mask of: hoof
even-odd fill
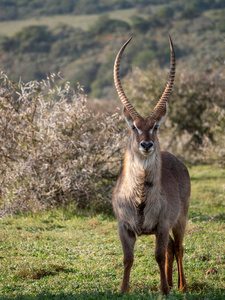
[[[125,287],[121,286],[120,291],[121,294],[124,294],[129,292],[129,287]]]
[[[165,287],[161,289],[164,296],[165,295],[169,295],[170,293],[170,289],[167,285],[167,287]]]

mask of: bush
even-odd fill
[[[200,16],[201,14],[201,12],[197,9],[194,7],[189,7],[189,6],[185,8],[181,15],[181,18],[184,19],[191,19],[191,20]]]
[[[100,65],[98,62],[94,61],[92,57],[89,58],[81,63],[76,64],[73,71],[73,75],[71,77],[71,83],[74,85],[79,81],[82,85],[83,87],[84,85],[85,93],[89,93],[91,90],[91,85],[92,83],[95,79]]]
[[[138,32],[142,33],[142,34],[148,31],[150,27],[149,21],[137,15],[133,15],[131,18],[132,24],[132,29],[133,29]]]
[[[112,188],[117,171],[120,164],[121,139],[123,138],[123,131],[117,126],[121,119],[117,113],[110,115],[95,114],[87,108],[86,103],[87,99],[80,87],[73,94],[68,83],[62,88],[54,85],[55,74],[40,82],[34,81],[24,84],[13,84],[4,73],[1,73],[0,100],[0,129],[1,133],[0,148],[1,163],[0,168],[0,215],[13,214],[19,212],[33,211],[71,202],[82,208],[92,208],[97,211],[109,208]]]
[[[130,29],[130,25],[127,22],[119,20],[111,19],[110,19],[108,14],[102,14],[104,15],[100,15],[100,16],[96,22],[89,28],[89,32],[91,35],[95,35],[108,34],[116,32],[125,32],[129,30]]]
[[[162,143],[164,150],[168,150],[193,162],[200,160],[204,162],[209,161],[218,161],[224,165],[225,157],[225,139],[224,134],[225,126],[224,85],[223,80],[224,76],[222,74],[218,76],[194,73],[185,71],[177,72],[175,82],[172,94],[169,100],[169,111],[166,126],[162,131]],[[125,89],[140,114],[146,117],[150,114],[155,105],[160,98],[164,89],[168,74],[157,67],[152,66],[151,71],[144,72],[136,68],[127,80]]]
[[[95,80],[92,82],[91,87],[91,93],[92,97],[99,97],[108,96],[108,94],[104,94],[105,90],[109,87],[109,88],[112,87],[113,79],[112,67],[114,63],[114,59],[115,59],[114,55],[110,54],[105,58],[105,60],[104,64],[100,64],[99,68],[98,69],[95,74]]]
[[[173,8],[168,6],[163,6],[165,7],[160,8],[155,15],[156,17],[160,19],[160,20],[167,21],[173,18],[174,14],[174,10]]]
[[[142,69],[146,69],[151,62],[155,59],[155,55],[156,56],[154,51],[149,50],[145,49],[147,50],[140,51],[137,55],[132,63],[132,65],[136,67],[136,66],[141,68]]]
[[[218,26],[217,26],[220,32],[223,32],[221,33],[225,32],[225,23],[224,16],[225,10],[222,10],[222,11],[221,15],[219,19]]]
[[[33,25],[35,26],[30,26],[26,27],[21,31],[15,34],[15,36],[11,38],[14,42],[16,51],[18,53],[40,52],[49,52],[51,48],[51,43],[53,40],[51,32],[47,29],[47,26],[37,26]]]

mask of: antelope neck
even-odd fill
[[[160,180],[160,175],[161,163],[160,152],[157,151],[148,157],[139,157],[133,153],[128,150],[125,155],[125,173],[127,177],[132,178],[133,184],[133,186],[135,186],[139,189],[143,189],[150,188],[157,184]]]

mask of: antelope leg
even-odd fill
[[[128,292],[129,290],[129,281],[131,268],[133,264],[134,258],[134,246],[136,241],[136,237],[134,233],[131,231],[126,229],[123,225],[119,225],[119,234],[123,250],[124,257],[123,259],[124,267],[124,271],[122,283],[120,291],[122,293]]]

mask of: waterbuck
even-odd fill
[[[139,115],[126,96],[122,87],[119,74],[120,62],[123,52],[131,38],[124,44],[118,53],[115,61],[114,70],[114,80],[116,89],[120,99],[124,107],[124,116],[131,130],[131,134],[126,148],[123,165],[116,183],[113,193],[112,201],[114,212],[118,221],[118,230],[122,245],[124,256],[124,273],[121,288],[121,293],[129,292],[129,280],[131,268],[134,260],[134,248],[136,237],[145,234],[149,235],[153,233],[156,237],[155,258],[158,264],[160,272],[160,288],[164,294],[169,294],[172,284],[172,268],[175,254],[178,267],[178,284],[179,290],[186,290],[187,286],[184,274],[182,262],[183,254],[183,246],[182,244],[185,231],[190,195],[190,180],[188,170],[181,161],[171,154],[167,152],[161,151],[157,135],[158,128],[165,119],[167,111],[167,102],[173,85],[175,74],[175,54],[173,44],[169,36],[171,55],[170,75],[165,89],[159,101],[149,116],[145,119]],[[172,230],[173,238],[169,234]]]

